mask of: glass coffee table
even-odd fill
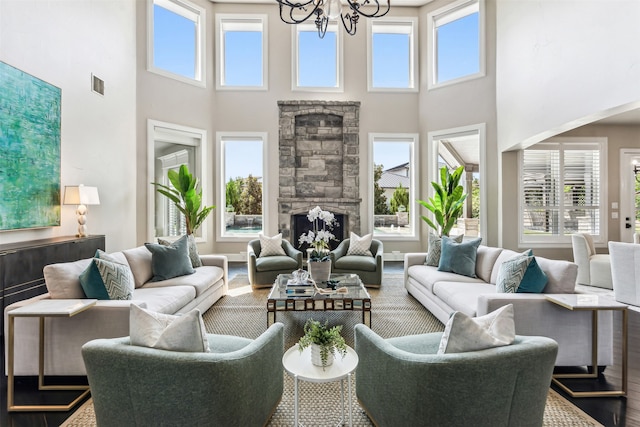
[[[371,297],[357,274],[331,274],[330,281],[335,281],[337,290],[333,291],[323,288],[300,292],[287,288],[287,284],[292,278],[292,274],[281,274],[277,278],[268,296],[267,303],[267,328],[276,322],[276,316],[277,312],[294,311],[362,311],[362,323],[371,328]]]

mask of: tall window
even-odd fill
[[[264,230],[265,218],[264,213],[264,202],[267,198],[265,193],[267,186],[263,160],[266,143],[266,133],[250,133],[218,132],[217,137],[217,147],[219,163],[219,181],[222,185],[219,192],[220,206],[218,210],[221,241],[246,240],[255,237]]]
[[[368,85],[370,91],[386,91],[417,90],[416,80],[417,72],[417,43],[415,43],[417,30],[417,18],[397,18],[393,20],[367,20],[369,32],[368,57]]]
[[[251,90],[262,89],[267,90],[267,60],[268,56],[267,29],[267,15],[236,15],[216,14],[216,23],[218,32],[217,61],[217,89],[247,89]]]
[[[428,57],[429,65],[428,71],[429,77],[428,83],[430,88],[483,76],[485,72],[484,49],[484,0],[461,0],[435,11],[429,14],[427,22],[431,39],[430,50]]]
[[[203,57],[205,36],[204,35],[205,9],[185,0],[149,0],[148,37],[148,70],[160,74],[183,81],[204,85]]]
[[[596,141],[567,142],[560,140],[541,143],[520,152],[520,168],[521,242],[569,243],[571,234],[579,232],[591,234],[596,242],[604,242],[606,238],[606,209],[602,189],[606,187],[606,174],[604,170],[606,151],[606,140],[600,139]]]
[[[370,134],[369,138],[370,142],[372,185],[370,189],[371,199],[370,211],[372,215],[373,232],[375,237],[385,240],[416,239],[416,211],[417,185],[416,178],[418,151],[418,136],[414,134]]]
[[[321,40],[314,24],[301,24],[293,26],[292,30],[294,39],[293,48],[292,75],[296,77],[292,81],[292,90],[319,91],[331,91],[338,92],[343,90],[342,83],[342,33],[336,23],[330,23],[324,36]]]

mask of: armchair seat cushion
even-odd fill
[[[376,262],[375,258],[371,257],[355,255],[347,255],[340,258],[335,261],[335,267],[342,270],[347,270],[351,269],[361,271],[365,271],[376,272]]]
[[[256,271],[261,272],[278,270],[289,269],[292,271],[296,270],[298,268],[298,264],[297,260],[288,256],[270,256],[268,257],[259,257],[256,261]]]

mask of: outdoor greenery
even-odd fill
[[[464,192],[463,186],[459,184],[464,168],[460,166],[452,172],[444,165],[440,170],[440,183],[436,182],[431,183],[435,191],[434,196],[427,201],[417,200],[421,205],[433,213],[435,218],[435,223],[429,218],[423,215],[421,217],[429,226],[438,232],[440,236],[448,236],[451,229],[455,224],[462,213],[466,196]]]
[[[323,367],[326,366],[329,353],[338,353],[344,358],[347,353],[347,346],[345,340],[341,335],[342,325],[339,325],[328,328],[328,321],[323,324],[310,318],[306,322],[304,326],[304,335],[298,342],[299,350],[301,353],[304,349],[312,344],[317,344],[320,348],[321,359]]]
[[[185,218],[187,235],[193,234],[216,206],[202,206],[202,190],[198,188],[199,180],[190,173],[187,166],[183,163],[178,170],[170,169],[167,175],[172,187],[157,183],[152,183],[158,192],[171,200],[179,211],[183,214]]]
[[[239,177],[229,180],[226,185],[226,204],[230,211],[240,215],[262,215],[262,183],[255,177],[250,174],[247,178]]]
[[[373,186],[374,192],[374,215],[385,215],[389,214],[389,208],[387,204],[387,199],[384,193],[384,189],[380,187],[379,182],[381,178],[383,171],[383,165],[374,165],[374,182]]]
[[[398,184],[398,186],[395,190],[393,194],[392,198],[390,202],[390,210],[391,214],[395,214],[399,211],[403,211],[402,208],[403,206],[405,212],[408,211],[409,203],[409,193],[407,189],[402,186],[402,184]]]

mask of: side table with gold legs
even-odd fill
[[[554,374],[552,381],[563,390],[573,397],[609,397],[626,396],[627,392],[628,312],[628,306],[608,298],[589,294],[545,294],[547,300],[564,308],[574,311],[592,311],[592,373]],[[589,378],[594,379],[598,378],[598,312],[603,310],[622,311],[622,344],[621,371],[622,373],[620,390],[581,391],[574,391],[560,381],[560,379],[581,378]]]
[[[7,386],[7,408],[9,412],[22,411],[68,411],[82,400],[90,391],[88,385],[44,385],[45,320],[46,317],[71,317],[95,305],[97,300],[93,299],[43,299],[28,305],[17,308],[8,312],[8,331],[7,362],[8,375]],[[82,394],[67,405],[15,405],[14,398],[14,337],[15,317],[39,317],[39,362],[38,386],[39,390],[85,390]]]

